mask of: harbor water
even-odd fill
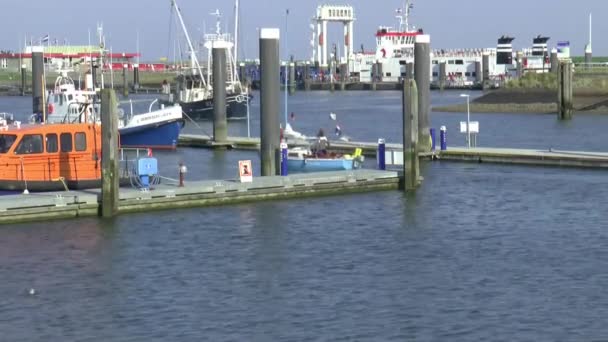
[[[608,285],[608,243],[605,171],[440,162],[422,163],[423,184],[414,195],[396,191],[155,212],[120,216],[110,221],[91,218],[0,227],[0,340],[13,341],[295,341],[310,340],[405,341],[507,341],[604,340],[608,333],[603,317],[608,317],[608,300],[604,293]],[[321,126],[331,135],[336,122],[329,118],[329,112],[335,112],[343,133],[356,140],[400,142],[400,93],[394,92],[299,93],[288,99],[294,129],[313,136]],[[480,122],[479,146],[606,151],[604,130],[608,125],[608,115],[576,115],[572,122],[558,123],[555,115],[523,114],[471,114],[471,119]],[[163,175],[177,177],[177,163],[185,160],[189,170],[186,179],[235,179],[237,160],[251,159],[259,175],[258,153],[245,151],[216,151],[181,148],[174,152],[156,152]],[[432,127],[448,126],[448,145],[465,145],[464,135],[457,133],[460,121],[466,120],[466,113],[432,113]],[[29,99],[0,97],[0,110],[25,113],[32,107]],[[435,105],[461,102],[458,92],[436,92],[431,99]],[[257,95],[251,107],[252,136],[259,133],[259,104]],[[229,123],[229,135],[247,135],[246,120]],[[212,132],[210,123],[185,124],[187,133]]]

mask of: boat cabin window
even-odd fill
[[[15,154],[30,154],[41,153],[43,152],[42,135],[38,134],[28,134],[23,136],[19,144],[15,150]]]
[[[73,100],[73,95],[71,94],[69,95],[68,96],[68,100],[71,101]]]
[[[45,135],[46,141],[46,152],[49,153],[54,153],[58,151],[58,142],[57,135],[53,133]]]
[[[16,139],[16,135],[4,134],[0,134],[0,153],[7,153],[10,149],[14,143]]]
[[[75,135],[75,150],[78,151],[86,151],[87,147],[86,142],[86,137],[85,133],[81,132],[77,132]]]
[[[71,133],[62,133],[60,136],[60,140],[61,152],[71,152],[72,150],[72,137]]]

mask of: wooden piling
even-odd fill
[[[133,79],[134,83],[133,81],[134,92],[137,93],[140,86],[139,64],[134,64],[133,67],[133,74],[134,72]]]
[[[101,174],[102,182],[102,198],[100,210],[100,215],[105,218],[114,217],[118,212],[119,190],[119,146],[118,119],[116,111],[117,105],[117,101],[115,93],[113,89],[101,89],[101,108],[102,142],[102,170]]]
[[[374,63],[372,64],[371,75],[372,78],[371,83],[371,90],[376,91],[377,89],[378,71],[378,63]]]
[[[296,71],[295,73],[296,66],[295,64],[292,60],[289,64],[289,87],[288,91],[290,95],[294,95],[296,91]]]
[[[21,96],[25,96],[26,92],[26,85],[27,73],[26,64],[22,64],[21,67]]]
[[[126,99],[129,95],[128,82],[127,64],[124,64],[123,67],[123,95]]]
[[[419,171],[418,144],[419,133],[418,130],[418,91],[415,79],[403,80],[402,103],[403,141],[404,151],[404,162],[403,166],[404,178],[404,191],[410,191],[414,190],[418,187]]]
[[[551,52],[550,57],[550,72],[554,74],[557,74],[559,62],[558,60],[557,49],[553,49]]]
[[[439,64],[439,85],[440,91],[443,91],[445,86],[446,80],[446,62],[444,61]]]
[[[304,87],[305,91],[310,91],[310,62],[308,61],[306,61],[304,68],[304,73],[303,78],[304,76]]]
[[[227,123],[226,100],[226,49],[222,46],[214,46],[212,49],[212,65],[213,87],[213,130],[214,142],[219,143],[224,143],[227,139]],[[214,42],[214,44],[218,44],[222,42]]]
[[[475,64],[475,77],[477,84],[482,85],[483,83],[483,75],[482,62],[478,61],[476,61]]]
[[[414,78],[414,63],[412,62],[408,62],[406,66],[406,79],[409,80],[413,80]]]
[[[415,74],[414,78],[416,82],[418,99],[418,130],[419,140],[418,150],[425,152],[430,152],[431,148],[430,127],[430,83],[431,75],[430,70],[431,66],[430,51],[430,35],[417,35],[414,47]]]
[[[567,120],[572,119],[573,104],[572,77],[572,64],[569,60],[559,61],[558,80],[558,118],[561,120]]]
[[[44,77],[43,51],[42,47],[32,47],[32,91],[33,109],[33,113],[42,113],[44,105],[42,100],[43,92],[43,88],[42,81]]]
[[[277,175],[277,167],[275,158],[276,154],[279,149],[280,137],[279,118],[280,70],[279,47],[279,29],[267,28],[261,28],[260,33],[259,51],[261,76],[260,80],[260,124],[261,142],[260,146],[261,172],[262,176],[270,176]]]
[[[485,90],[488,88],[489,84],[489,59],[490,57],[488,52],[484,52],[482,55],[482,89]]]

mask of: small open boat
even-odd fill
[[[93,123],[51,124],[22,125],[17,124],[0,126],[0,190],[23,191],[46,191],[89,188],[99,187],[101,183],[101,128],[99,124]]]
[[[361,148],[357,148],[352,156],[347,154],[343,155],[332,153],[322,156],[315,155],[307,148],[296,147],[288,150],[288,159],[287,164],[288,168],[288,172],[311,172],[330,171],[351,170],[361,168],[364,158]]]

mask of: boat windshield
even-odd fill
[[[16,139],[16,135],[6,134],[0,134],[0,154],[3,154],[8,152],[14,143]]]

